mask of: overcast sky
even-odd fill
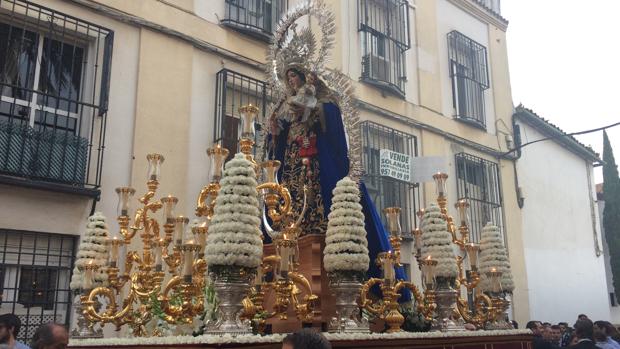
[[[620,121],[620,7],[620,0],[502,0],[502,16],[508,20],[507,40],[513,99],[515,106],[521,103],[568,133],[599,127]],[[592,146],[602,157],[602,131],[576,137],[583,143]],[[620,162],[620,125],[607,131],[613,146],[616,162]],[[595,170],[595,180],[602,183],[602,173],[600,167]]]

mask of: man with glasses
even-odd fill
[[[21,321],[16,315],[12,314],[4,314],[0,316],[0,344],[9,349],[31,349],[26,345],[16,340],[21,326]]]

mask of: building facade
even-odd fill
[[[593,173],[593,166],[602,162],[596,153],[569,136],[528,109],[518,105],[514,117],[518,143],[525,144],[550,137],[552,140],[540,142],[523,147],[519,152],[517,163],[517,173],[523,224],[524,251],[528,281],[531,318],[554,323],[562,321],[573,322],[577,315],[583,313],[594,319],[610,319],[610,299],[607,289],[603,244]]]
[[[239,123],[238,107],[251,102],[265,111],[270,97],[264,74],[265,51],[278,17],[297,2],[293,0],[158,0],[154,1],[84,0],[13,0],[0,2],[0,45],[4,45],[0,142],[0,238],[2,297],[1,312],[10,311],[20,314],[27,323],[21,337],[28,337],[40,321],[69,322],[69,297],[68,282],[75,250],[90,212],[103,211],[113,231],[117,200],[114,187],[130,185],[140,193],[146,192],[146,153],[158,152],[165,156],[159,194],[171,193],[179,198],[178,212],[190,216],[197,195],[207,180],[208,167],[205,149],[218,142],[235,151]],[[515,188],[515,154],[507,153],[514,141],[511,118],[513,113],[506,46],[507,21],[499,14],[499,1],[463,0],[329,0],[338,26],[335,48],[329,62],[355,81],[362,121],[364,179],[378,208],[402,206],[405,235],[416,226],[415,211],[435,201],[434,183],[410,183],[379,175],[379,150],[387,149],[413,156],[441,156],[447,158],[449,207],[459,198],[467,198],[471,204],[472,239],[477,242],[482,226],[490,221],[500,226],[509,250],[516,285],[512,316],[521,323],[529,319],[531,311],[521,214]],[[402,257],[411,274],[419,273],[407,243]]]

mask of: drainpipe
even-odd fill
[[[592,188],[593,186],[591,166],[588,160],[584,160],[585,162],[587,177],[587,184],[588,192],[590,207],[590,213],[592,225],[592,230],[594,241],[594,248],[596,256],[599,257],[602,255],[602,250],[600,246],[596,224],[597,217],[596,216],[596,211],[594,197],[594,193]]]
[[[515,181],[514,180],[517,201],[519,208],[523,208],[524,204],[524,200],[521,189],[519,185],[518,175],[517,168],[517,160],[521,158],[522,153],[521,148],[517,149],[513,164],[513,170]],[[513,112],[512,117],[512,124],[514,144],[515,147],[519,147],[521,144],[520,126],[516,124],[515,114]]]

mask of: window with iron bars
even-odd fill
[[[458,198],[466,199],[470,205],[469,214],[469,219],[470,235],[473,242],[479,242],[483,227],[489,222],[497,226],[503,231],[502,201],[500,189],[500,180],[498,164],[466,153],[459,153],[455,155],[457,186],[457,194]]]
[[[243,33],[265,41],[269,41],[281,16],[287,10],[287,0],[225,0],[225,18],[221,20],[221,23]]]
[[[271,94],[267,84],[263,81],[226,69],[223,69],[217,73],[216,80],[216,99],[215,104],[216,108],[215,112],[216,118],[215,122],[214,135],[215,142],[219,142],[223,147],[229,150],[229,158],[232,158],[237,151],[240,132],[240,120],[239,107],[250,104],[257,106],[260,110],[259,117],[264,117],[268,103],[271,101]]]
[[[485,92],[489,87],[489,83],[486,48],[480,44],[457,31],[453,31],[447,34],[451,84],[452,88],[453,105],[456,114],[456,118],[479,128],[486,129],[485,102]]]
[[[404,181],[381,175],[380,168],[380,153],[382,148],[412,156],[417,156],[417,140],[415,136],[369,121],[364,121],[361,126],[362,130],[361,134],[362,138],[363,154],[362,160],[364,168],[363,180],[376,207],[384,223],[388,224],[382,210],[387,207],[397,206],[401,208],[401,224],[404,236],[409,236],[416,225],[416,212],[420,206],[420,194],[418,184]]]
[[[5,0],[0,2],[0,174],[52,182],[95,188],[99,187],[105,135],[105,129],[113,38],[113,32],[102,27],[27,1],[17,0]]]
[[[51,322],[69,325],[71,311],[72,295],[69,285],[75,257],[76,236],[0,229],[0,291],[2,292],[0,300],[0,313],[13,313],[19,317],[22,325],[17,339],[23,342],[27,342],[31,339],[34,332],[40,325]]]
[[[360,0],[358,8],[359,25],[358,29],[361,35],[362,59],[362,81],[372,84],[402,97],[405,93],[406,73],[405,65],[406,61],[405,51],[410,48],[408,4],[406,0]]]

